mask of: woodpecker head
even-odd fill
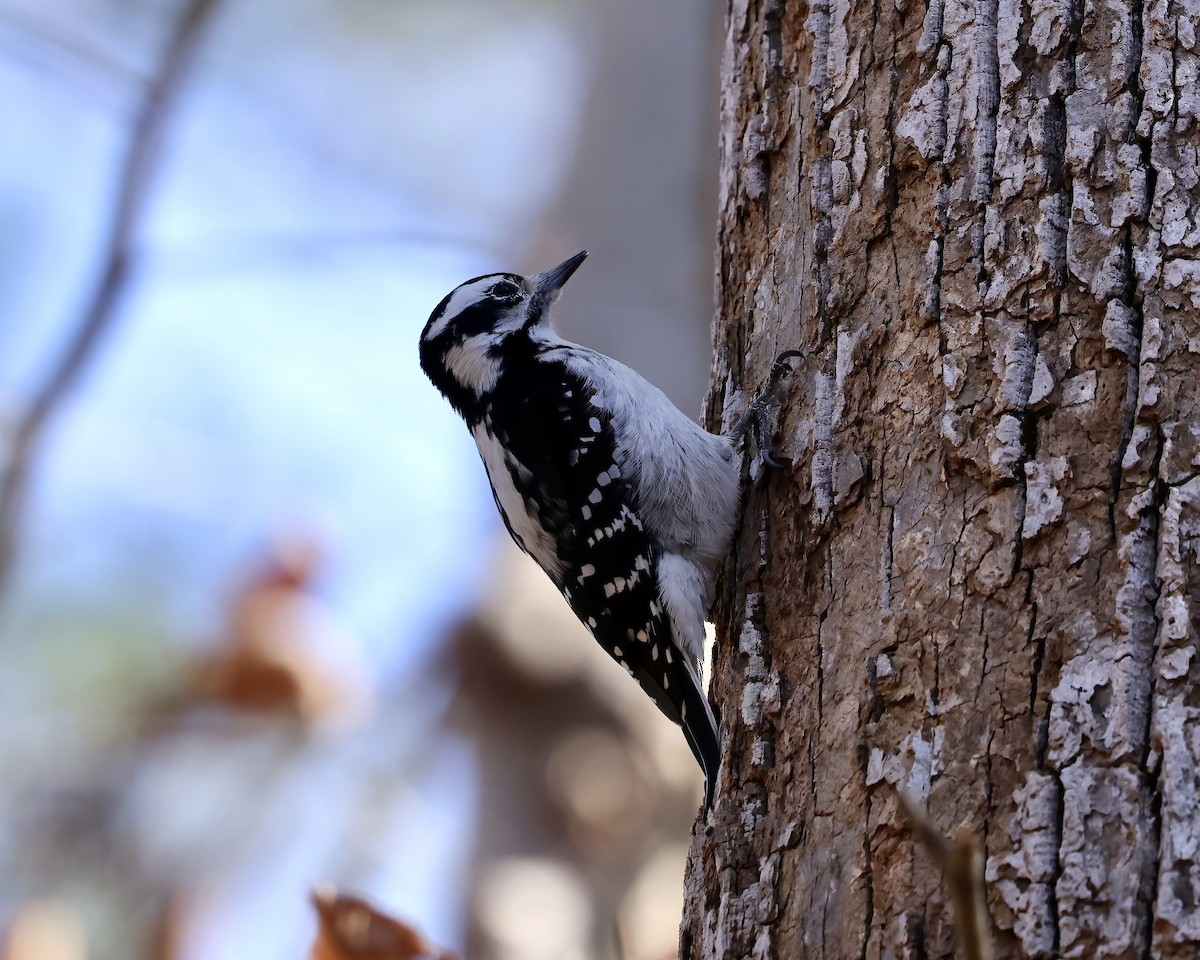
[[[565,283],[587,256],[587,251],[582,251],[549,270],[530,277],[507,273],[496,273],[474,278],[460,285],[443,299],[433,311],[421,335],[420,356],[422,368],[433,383],[462,414],[493,388],[500,374],[502,354],[507,346],[547,325],[549,321],[549,309]]]

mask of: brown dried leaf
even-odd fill
[[[355,663],[336,618],[313,591],[322,556],[316,544],[295,539],[278,543],[247,578],[231,606],[227,628],[220,645],[196,662],[185,679],[183,704],[219,704],[244,712],[286,717],[310,725],[339,725],[357,718],[370,702],[360,664]]]
[[[453,954],[436,948],[416,929],[379,911],[362,899],[342,894],[330,887],[314,891],[312,901],[318,915],[319,929],[311,951],[311,960],[456,960]]]

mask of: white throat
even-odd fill
[[[497,338],[492,334],[483,334],[470,338],[462,343],[456,343],[447,350],[444,359],[445,367],[459,383],[473,391],[477,396],[481,396],[493,390],[500,375],[501,365],[500,360],[489,355],[489,347],[495,344]]]

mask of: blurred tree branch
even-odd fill
[[[954,904],[955,920],[961,947],[967,960],[993,960],[990,917],[988,911],[981,849],[976,839],[965,826],[958,830],[953,839],[945,836],[905,790],[897,790],[899,805],[915,837],[927,850],[942,870]]]
[[[100,77],[141,85],[145,80],[141,73],[111,54],[100,45],[85,35],[71,31],[48,18],[8,2],[0,2],[0,14],[6,28],[17,35],[12,48],[5,51],[4,56],[47,68],[51,63],[60,74],[63,67],[85,67],[91,71],[93,81]]]
[[[114,207],[98,280],[61,355],[52,365],[14,425],[0,474],[0,599],[5,593],[12,571],[18,532],[34,464],[46,429],[63,401],[67,398],[115,320],[116,313],[129,278],[134,257],[134,235],[145,208],[160,155],[164,133],[204,31],[222,0],[186,0],[162,57],[150,81],[144,101],[133,126],[115,194]]]

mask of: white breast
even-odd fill
[[[535,512],[526,506],[526,501],[513,483],[514,472],[523,484],[532,480],[533,474],[521,463],[481,423],[470,428],[489,478],[497,504],[519,545],[556,581],[561,580],[563,567],[558,558],[554,539],[542,526]]]

